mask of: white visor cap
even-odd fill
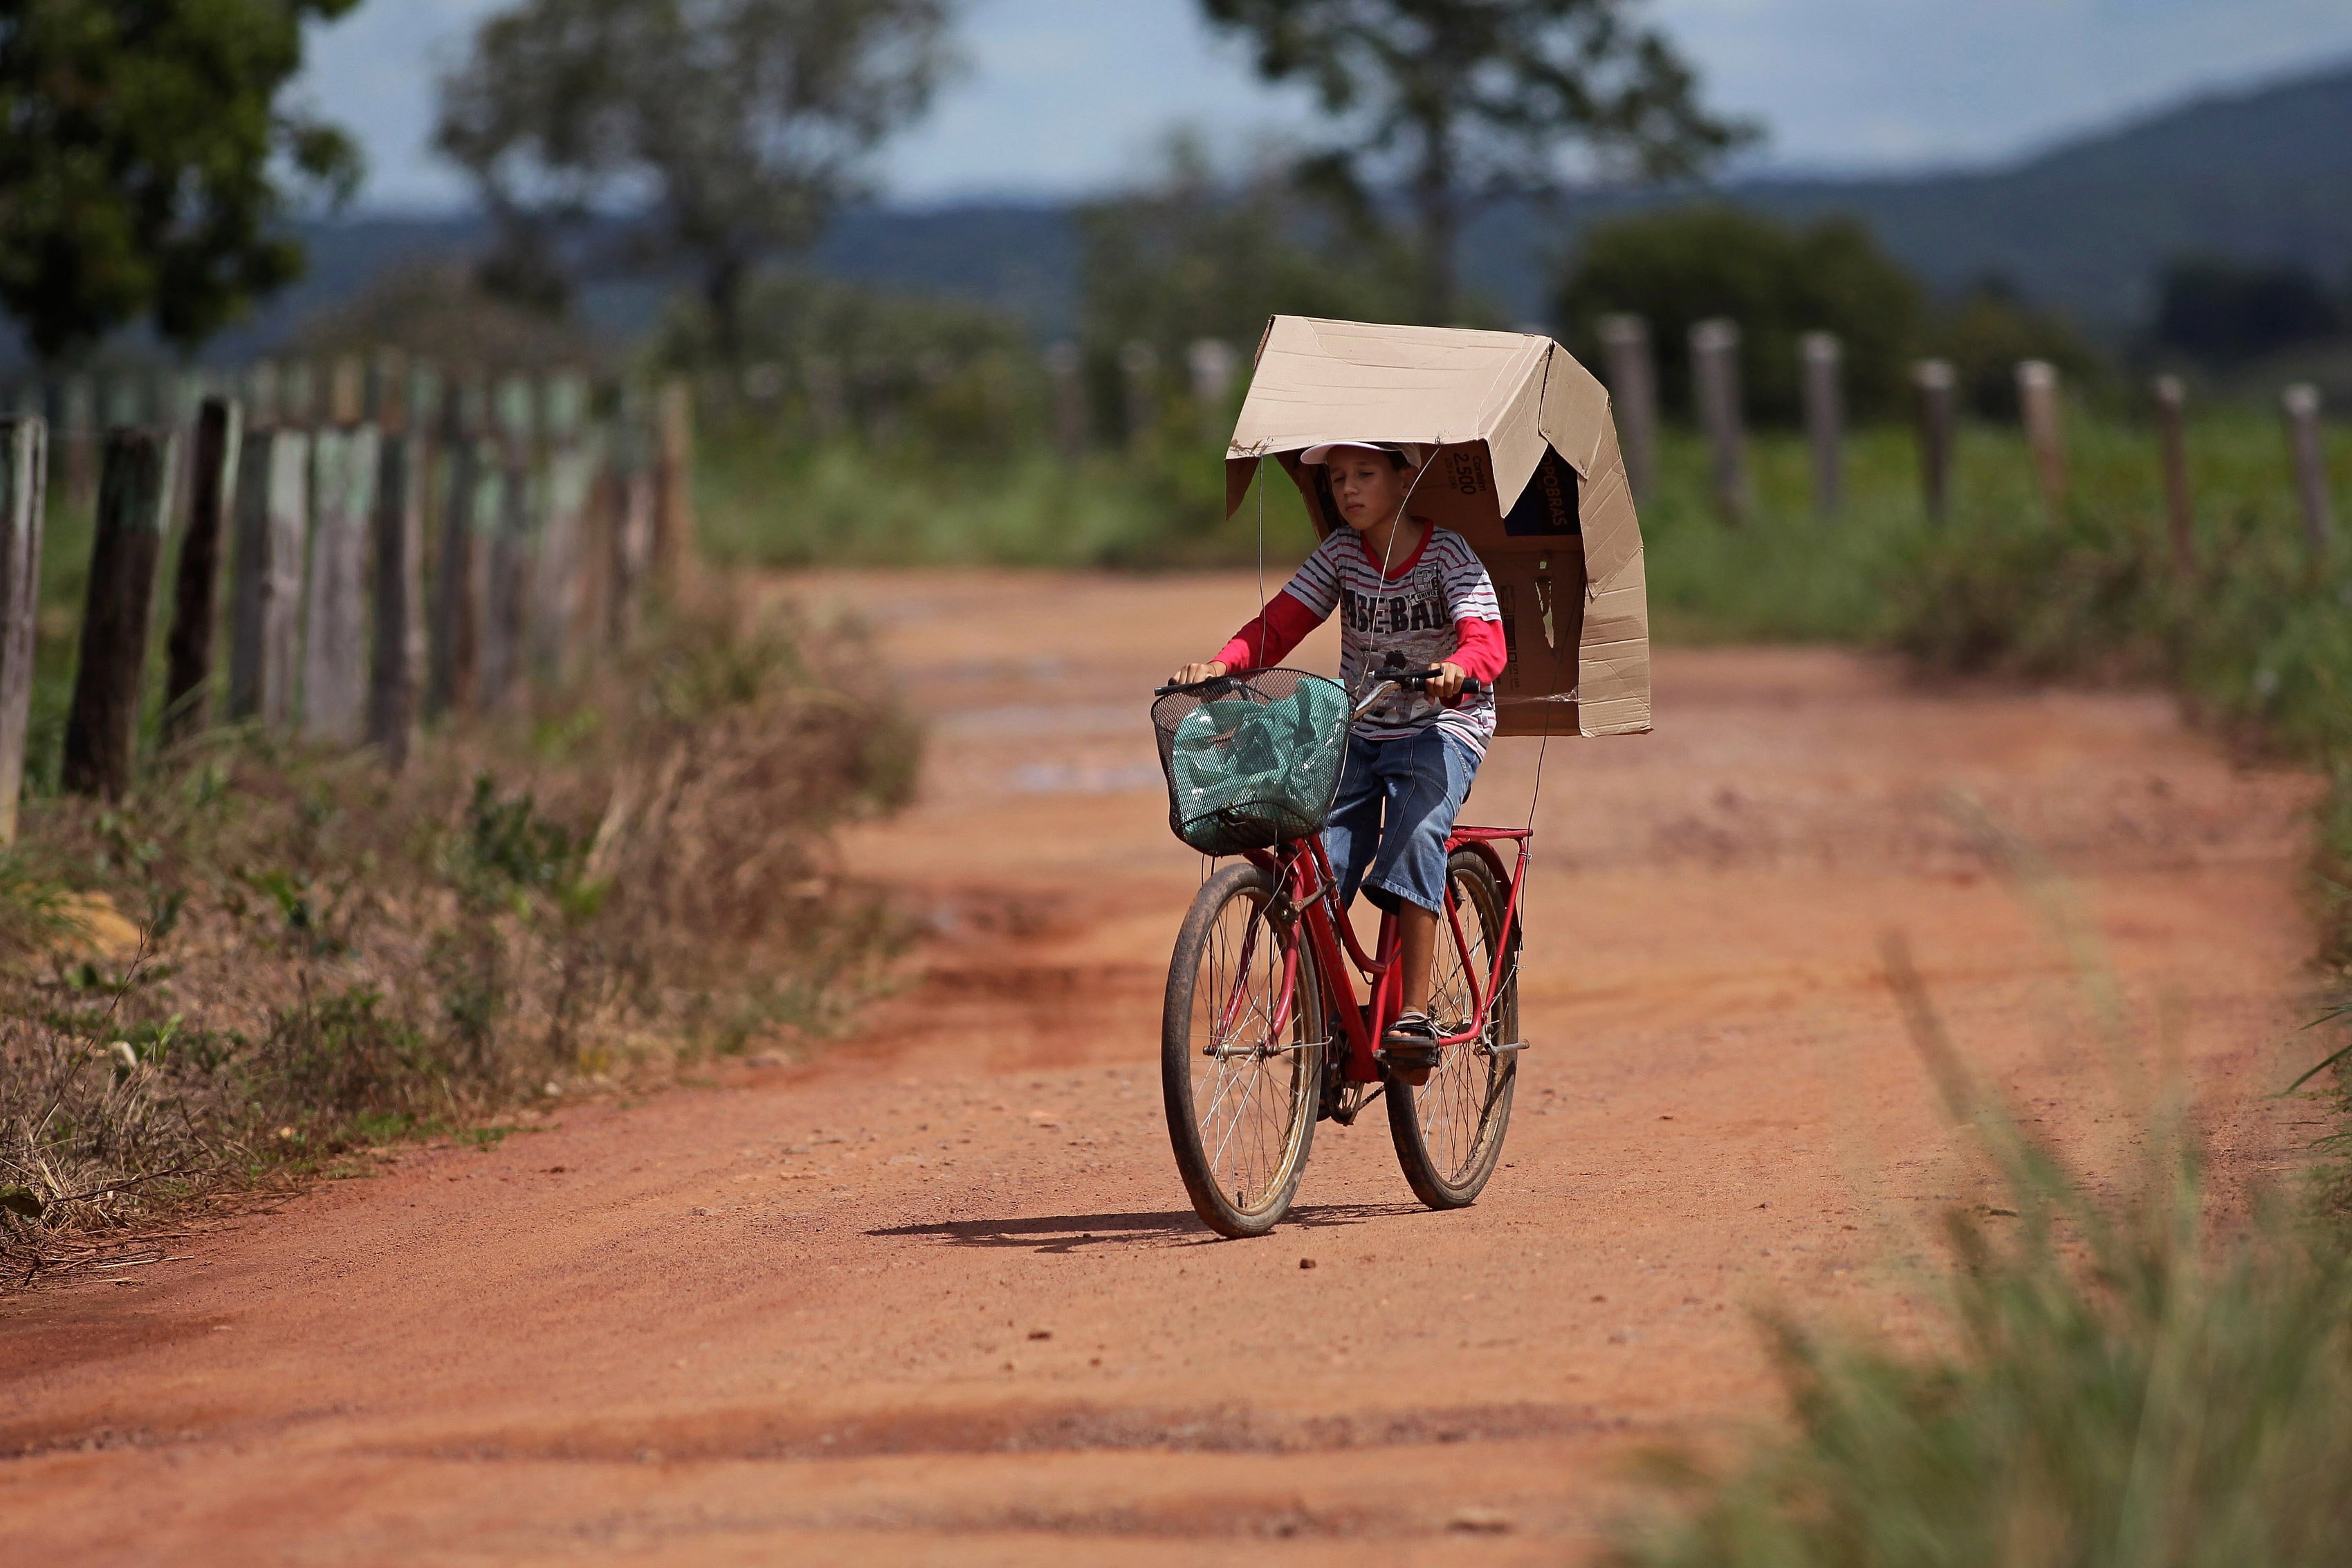
[[[1332,442],[1307,447],[1301,453],[1299,460],[1302,465],[1321,466],[1334,451],[1351,448],[1391,453],[1402,456],[1409,466],[1419,468],[1428,460],[1429,449],[1420,444],[1365,440]]]

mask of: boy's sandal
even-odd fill
[[[1407,1082],[1418,1088],[1441,1060],[1442,1051],[1433,1028],[1427,1018],[1409,1013],[1397,1020],[1383,1036],[1381,1049],[1374,1053],[1376,1059]]]

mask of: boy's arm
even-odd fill
[[[1491,686],[1499,677],[1507,664],[1507,649],[1499,621],[1467,617],[1456,622],[1457,648],[1449,661],[1468,675]]]
[[[1242,628],[1215,657],[1230,674],[1274,666],[1288,654],[1324,620],[1286,590],[1267,603],[1262,614]]]
[[[1183,666],[1176,674],[1176,684],[1190,684],[1220,674],[1232,674],[1269,667],[1280,662],[1335,610],[1339,597],[1338,577],[1330,559],[1329,539],[1307,559],[1290,580],[1263,609],[1261,615],[1241,629],[1213,662],[1218,669],[1205,664]]]
[[[1491,687],[1507,664],[1507,646],[1502,633],[1499,604],[1484,565],[1465,543],[1449,535],[1444,584],[1456,631],[1457,648],[1448,662],[1468,677],[1476,679]],[[1440,700],[1451,701],[1458,687],[1444,693]]]

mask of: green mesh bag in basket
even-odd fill
[[[1185,843],[1208,855],[1230,855],[1319,831],[1336,794],[1344,757],[1349,706],[1344,688],[1334,681],[1288,669],[1272,669],[1223,679],[1160,697],[1151,710],[1161,761],[1170,792],[1171,829]]]

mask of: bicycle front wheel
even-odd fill
[[[1176,1163],[1195,1210],[1212,1228],[1229,1238],[1262,1235],[1278,1222],[1290,1207],[1307,1158],[1316,1120],[1326,1042],[1321,977],[1295,923],[1280,924],[1271,915],[1273,883],[1266,870],[1244,862],[1225,868],[1205,883],[1189,912],[1172,955],[1163,1012],[1162,1066],[1166,1114]]]
[[[1447,869],[1448,909],[1442,916],[1432,965],[1429,1016],[1442,1036],[1478,1031],[1474,1039],[1445,1047],[1426,1082],[1417,1089],[1389,1074],[1384,1095],[1391,1136],[1402,1167],[1416,1197],[1430,1208],[1464,1207],[1475,1200],[1498,1162],[1515,1090],[1517,1051],[1496,1049],[1518,1044],[1517,938],[1505,932],[1503,887],[1486,861],[1474,851],[1458,850],[1450,857]],[[1507,942],[1510,949],[1500,980],[1481,1014],[1475,1001],[1495,972],[1493,956]]]

